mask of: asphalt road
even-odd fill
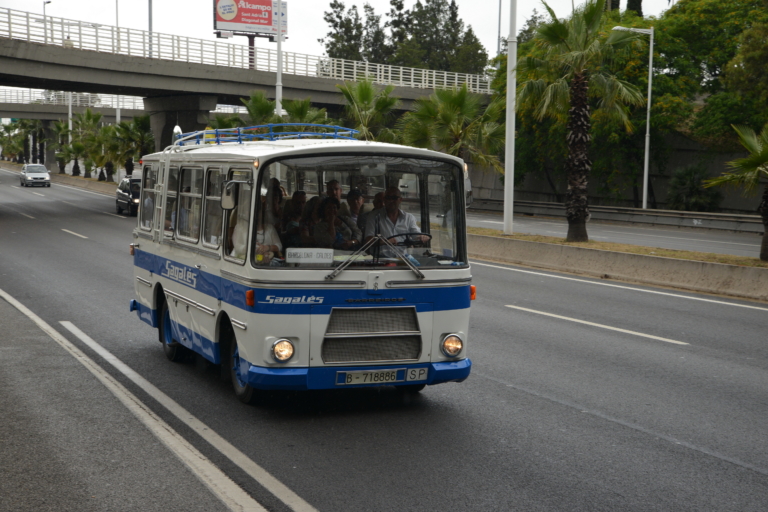
[[[741,233],[709,229],[681,228],[608,222],[591,220],[587,225],[588,235],[591,240],[602,242],[611,242],[669,249],[734,255],[739,256],[758,257],[760,252],[761,235],[753,233]],[[516,233],[552,236],[563,238],[567,235],[567,220],[562,219],[516,215],[513,221],[513,231]],[[469,226],[503,230],[503,215],[499,213],[475,210],[469,210],[467,221]]]
[[[0,333],[0,510],[234,510],[250,498],[268,510],[559,511],[673,510],[678,511],[763,511],[768,509],[768,351],[764,338],[768,304],[649,288],[474,261],[472,278],[480,296],[472,305],[469,346],[474,371],[466,382],[428,387],[417,398],[403,397],[389,388],[274,395],[258,406],[243,406],[213,370],[192,362],[168,363],[154,331],[127,310],[132,294],[132,260],[127,251],[135,218],[114,216],[114,199],[54,184],[50,189],[19,189],[15,175],[0,172],[0,292]],[[186,444],[196,455],[186,459],[176,446]],[[27,307],[35,322],[7,301]],[[134,399],[118,399],[121,387]],[[234,481],[236,491],[221,490]]]

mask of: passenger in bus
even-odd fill
[[[306,202],[303,210],[300,229],[301,245],[307,247],[315,246],[315,239],[313,234],[314,230],[314,226],[318,223],[318,209],[321,198],[320,196],[314,196]]]
[[[283,215],[282,211],[283,195],[283,191],[278,180],[275,178],[270,178],[266,196],[267,204],[267,222],[275,227],[279,232],[282,228],[281,224]]]
[[[298,247],[302,245],[301,234],[301,224],[302,214],[306,201],[306,192],[302,191],[295,191],[291,199],[286,202],[285,213],[283,219],[283,227],[282,238],[286,247]]]
[[[313,232],[316,245],[320,247],[325,247],[337,249],[348,250],[353,249],[359,246],[360,241],[354,237],[352,229],[348,223],[338,216],[338,212],[340,205],[337,199],[329,196],[323,199],[319,207],[319,216],[321,220],[314,226]]]
[[[342,189],[340,184],[338,180],[331,180],[326,183],[326,192],[325,197],[332,197],[336,199],[341,204]]]
[[[404,242],[407,237],[393,237],[397,234],[412,233],[419,233],[422,231],[418,226],[415,216],[400,209],[402,198],[401,191],[396,187],[389,187],[384,193],[384,208],[372,212],[368,217],[366,228],[366,242],[378,233],[385,237],[393,245]],[[429,237],[418,235],[408,237],[413,241],[426,242]],[[381,253],[389,256],[394,256],[388,248]],[[380,240],[379,245],[384,244]]]
[[[147,193],[143,204],[141,220],[142,227],[147,228],[151,228],[152,224],[153,213],[154,205],[154,195]]]
[[[256,265],[271,265],[274,258],[281,258],[282,244],[274,225],[269,222],[268,207],[268,198],[262,197],[261,202],[261,211],[258,217],[254,251]]]
[[[350,218],[356,226],[361,213],[364,202],[364,198],[362,193],[358,188],[353,188],[347,193],[346,200],[341,206],[339,214]]]
[[[374,195],[372,204],[373,210],[368,212],[360,213],[358,220],[358,226],[361,230],[363,234],[363,239],[372,234],[366,233],[367,219],[373,214],[384,206],[384,192],[380,192]]]

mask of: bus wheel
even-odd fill
[[[173,339],[172,335],[171,320],[167,302],[163,301],[160,311],[160,320],[159,331],[160,339],[163,344],[164,353],[169,360],[175,362],[183,361],[185,354],[185,347]]]
[[[236,339],[233,334],[230,344],[230,367],[231,379],[237,398],[242,402],[246,404],[254,404],[258,399],[258,391],[248,384],[246,380],[246,375],[241,374],[239,351]]]

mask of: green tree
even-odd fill
[[[718,191],[705,187],[705,180],[707,176],[707,170],[702,164],[698,164],[679,169],[673,172],[669,182],[667,205],[668,209],[673,210],[708,212],[714,212],[718,210],[723,195]]]
[[[241,101],[247,109],[251,125],[260,125],[272,122],[282,122],[280,118],[275,115],[276,102],[268,99],[263,91],[253,90],[248,99],[241,98]]]
[[[503,150],[505,138],[505,124],[498,122],[504,110],[504,100],[496,99],[485,107],[481,96],[469,93],[465,85],[458,89],[450,90],[437,90],[427,98],[420,98],[416,100],[414,109],[401,118],[398,125],[402,135],[402,142],[408,145],[432,149],[462,158],[468,162],[485,167],[492,167],[499,172],[503,172],[503,167],[497,155]]]
[[[236,114],[215,114],[214,118],[210,120],[208,126],[212,129],[227,129],[240,127],[246,125],[240,116],[241,115],[234,113]]]
[[[135,167],[135,161],[142,156],[154,152],[154,138],[150,124],[150,115],[134,117],[130,122],[122,122],[115,126],[115,136],[117,140],[116,157],[116,161],[124,162],[124,166],[126,171],[126,175],[131,175]]]
[[[759,135],[751,128],[743,126],[733,126],[742,144],[749,154],[747,157],[734,160],[727,164],[733,170],[724,173],[720,176],[706,181],[707,187],[727,185],[742,186],[745,194],[754,193],[762,181],[768,180],[768,124],[766,124]],[[763,261],[768,261],[768,182],[764,187],[761,201],[757,209],[764,225],[764,230],[759,257]]]
[[[50,143],[56,155],[57,164],[59,168],[59,174],[65,174],[65,169],[67,162],[63,157],[62,151],[67,146],[70,133],[67,121],[57,120],[59,121],[54,121],[51,127],[54,134],[54,140]]]
[[[642,103],[644,99],[637,88],[608,72],[605,63],[618,50],[639,39],[634,32],[611,32],[607,39],[601,33],[606,0],[588,0],[584,6],[577,9],[569,20],[560,21],[550,7],[544,3],[553,21],[539,28],[535,41],[545,52],[544,58],[524,57],[517,62],[518,74],[521,78],[518,98],[520,106],[535,105],[535,114],[540,120],[549,115],[559,118],[566,118],[568,154],[565,169],[568,185],[565,204],[568,227],[567,241],[581,242],[588,241],[586,222],[589,217],[587,193],[588,178],[592,166],[589,156],[589,148],[591,125],[590,96],[596,99],[598,108],[603,114],[620,122],[627,131],[632,129],[624,105]]]
[[[374,140],[393,141],[396,137],[390,127],[393,121],[394,111],[400,103],[399,99],[391,96],[395,86],[387,86],[383,88],[376,87],[369,79],[358,82],[348,82],[343,85],[337,85],[345,99],[344,114],[345,122],[359,131],[358,138],[365,140]]]
[[[310,97],[303,100],[284,100],[283,107],[287,115],[286,123],[292,123],[327,124],[327,114],[325,108],[318,109],[312,106]],[[303,129],[295,130],[291,131],[304,131]]]
[[[768,107],[768,23],[755,23],[752,28],[745,31],[740,36],[738,49],[736,55],[728,64],[726,70],[726,82],[729,87],[743,95],[757,98],[764,106]],[[768,1],[765,6],[768,8]]]
[[[627,0],[627,10],[636,12],[636,16],[643,17],[642,4],[642,0]]]
[[[361,49],[363,45],[365,27],[356,6],[352,5],[347,12],[344,2],[337,0],[333,0],[330,5],[331,11],[325,12],[323,18],[329,26],[330,30],[323,39],[318,40],[324,47],[327,55],[332,58],[361,61],[363,57]]]

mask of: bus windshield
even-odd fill
[[[254,221],[251,232],[251,263],[257,267],[328,269],[345,263],[345,268],[396,268],[401,267],[441,268],[466,265],[466,256],[461,189],[462,170],[454,163],[403,156],[334,155],[284,159],[268,163],[261,171],[255,194]]]

